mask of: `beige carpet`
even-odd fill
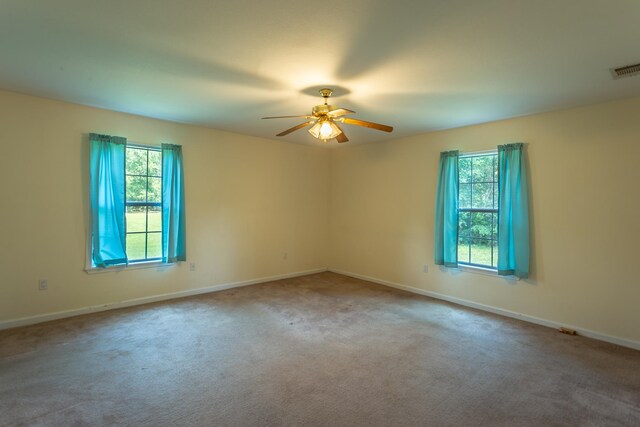
[[[567,336],[549,329],[449,304],[331,273],[323,273],[150,305],[101,313],[0,332],[0,425],[180,425],[252,426],[271,425],[357,426],[362,425],[485,425],[489,426],[616,425],[640,426],[640,352],[580,337]]]

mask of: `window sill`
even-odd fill
[[[496,269],[485,268],[477,266],[459,264],[457,268],[450,268],[453,270],[475,274],[483,275],[488,276],[505,279],[511,281],[520,281],[521,279],[516,276],[503,276],[499,275]]]
[[[161,261],[150,261],[148,262],[139,262],[133,263],[126,265],[121,265],[111,266],[104,268],[93,267],[85,268],[85,272],[89,274],[98,274],[114,272],[118,272],[126,270],[133,270],[155,268],[159,268],[164,269],[175,265],[175,263],[164,263]]]

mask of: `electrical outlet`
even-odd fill
[[[428,265],[426,264],[424,265],[423,266],[423,273],[428,273]]]
[[[193,262],[192,261],[189,265],[190,272],[191,271],[196,271],[196,264]]]
[[[48,281],[45,279],[40,279],[38,283],[38,289],[42,291],[43,290],[48,290]]]

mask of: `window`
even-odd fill
[[[476,266],[493,269],[497,268],[498,253],[497,238],[498,216],[498,160],[496,152],[479,154],[460,155],[458,163],[459,173],[459,204],[458,227],[458,262],[462,264]]]
[[[90,178],[89,182],[90,214],[88,232],[86,272],[116,266],[125,266],[131,263],[150,261],[169,263],[186,261],[186,221],[182,146],[164,143],[157,147],[128,144],[125,137],[89,133],[89,166]]]
[[[128,262],[134,262],[160,260],[162,255],[162,153],[159,148],[132,145],[128,144],[126,148],[126,163],[125,168],[126,184],[125,188],[126,224],[126,251]]]
[[[440,152],[434,216],[434,264],[456,268],[459,264],[496,270],[498,275],[527,278],[529,273],[528,183],[524,143],[498,145],[497,151],[460,155],[458,150]]]

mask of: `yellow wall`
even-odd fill
[[[0,321],[213,286],[221,284],[329,267],[557,322],[640,343],[640,283],[634,270],[639,255],[640,169],[640,98],[432,133],[382,143],[343,145],[331,150],[239,135],[205,128],[167,122],[0,91]],[[188,259],[197,264],[194,273],[185,264],[162,269],[148,269],[89,275],[84,272],[87,213],[87,133],[96,132],[125,136],[137,143],[157,144],[163,141],[184,145]],[[480,151],[513,141],[526,142],[530,165],[532,252],[531,279],[519,282],[464,272],[442,271],[433,265],[433,208],[439,152],[445,150]],[[49,279],[49,291],[37,291],[38,278]],[[429,264],[429,273],[422,273],[423,264]]]
[[[634,341],[640,342],[640,282],[637,269],[640,257],[640,98],[432,133],[381,143],[346,146],[332,151],[331,172],[332,182],[330,211],[331,247],[330,268],[434,292]],[[499,143],[526,142],[529,160],[532,251],[530,280],[516,282],[464,272],[445,272],[433,266],[433,230],[435,193],[439,152],[446,150],[477,151],[495,148]],[[423,264],[429,264],[429,273],[422,273]]]
[[[0,92],[0,321],[116,302],[132,299],[326,267],[328,223],[329,151],[319,148],[263,139],[156,120],[6,92]],[[87,135],[90,131],[125,136],[131,141],[145,144],[174,143],[183,145],[187,212],[187,260],[196,263],[196,271],[191,272],[186,264],[160,269],[148,269],[89,275],[84,272],[86,240],[88,165]],[[49,291],[37,291],[39,278],[49,279]]]

